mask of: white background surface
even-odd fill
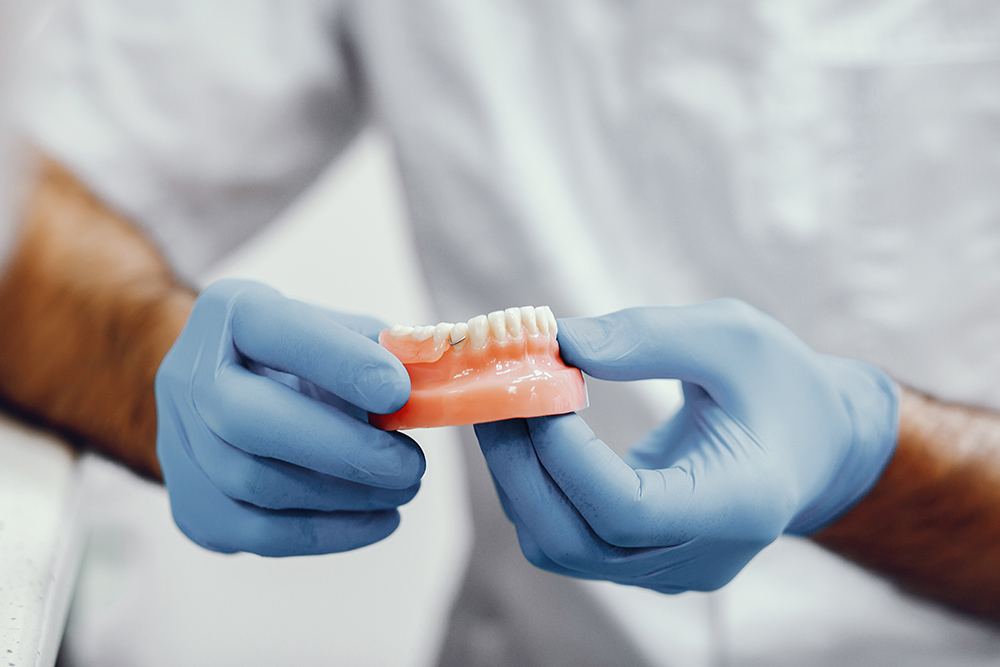
[[[54,662],[81,547],[81,534],[77,516],[79,483],[73,453],[55,438],[21,425],[7,417],[0,415],[0,664],[7,666],[47,665]]]

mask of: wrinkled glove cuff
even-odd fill
[[[784,532],[788,534],[807,536],[819,531],[840,518],[867,495],[879,480],[895,452],[898,437],[900,417],[900,388],[890,377],[879,369],[863,362],[843,359],[843,362],[857,365],[861,373],[860,380],[867,386],[845,393],[844,402],[852,423],[852,440],[838,472],[824,494],[796,515]]]

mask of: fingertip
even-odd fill
[[[353,543],[349,543],[342,546],[337,543],[342,543],[344,538],[335,531],[329,536],[331,541],[338,547],[334,550],[340,552],[353,550],[374,544],[387,538],[395,532],[401,524],[401,515],[398,509],[387,509],[367,513],[367,520],[360,525],[355,532]]]
[[[608,338],[613,335],[612,327],[606,318],[578,317],[572,318],[559,319],[557,339],[560,349],[560,355],[567,364],[583,368],[594,355],[594,351],[604,345]]]
[[[407,504],[415,498],[421,487],[421,481],[419,480],[409,487],[402,490],[397,498],[395,499],[397,503],[396,507],[402,506]]]
[[[408,451],[412,452],[416,462],[412,466],[413,475],[415,479],[414,483],[418,483],[426,471],[426,459],[422,450],[416,442],[404,434],[394,432],[393,436],[406,439],[405,445]]]
[[[410,378],[403,364],[394,356],[383,348],[378,347],[386,356],[381,356],[368,372],[361,377],[355,385],[357,392],[357,405],[366,411],[378,414],[390,414],[402,408],[409,399],[411,388]]]
[[[409,398],[410,380],[402,362],[370,337],[374,329],[382,329],[382,324],[371,318],[341,314],[303,302],[286,298],[270,288],[256,289],[241,299],[232,314],[233,345],[246,357],[261,365],[305,379],[365,411],[383,414],[394,412],[403,406]]]
[[[645,309],[633,308],[612,313],[599,317],[589,317],[571,318],[559,321],[558,341],[560,346],[560,355],[567,364],[578,367],[588,374],[602,379],[615,380],[639,379],[634,375],[644,372],[645,355],[638,353],[649,341],[643,321]]]
[[[395,489],[407,489],[419,484],[426,470],[426,459],[422,450],[414,440],[403,433],[377,431],[384,437],[389,439],[389,444],[387,448],[391,452],[390,457],[395,460],[386,461],[378,472],[373,475],[370,483],[381,487]]]
[[[370,518],[360,533],[358,543],[349,548],[353,549],[375,543],[386,538],[396,531],[401,523],[401,515],[398,509],[387,509],[369,513]],[[334,539],[338,539],[335,534]]]

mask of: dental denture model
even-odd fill
[[[381,332],[378,342],[402,361],[411,379],[411,399],[398,411],[388,415],[369,414],[369,422],[382,430],[390,430],[480,423],[518,417],[530,417],[571,412],[587,407],[588,399],[582,373],[577,369],[566,366],[559,357],[556,320],[548,307],[521,307],[478,316],[464,323],[414,327],[398,325]]]

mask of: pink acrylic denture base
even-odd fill
[[[380,334],[378,342],[402,361],[411,378],[411,395],[409,401],[397,412],[387,415],[369,414],[369,422],[382,430],[391,430],[481,423],[509,419],[568,413],[588,407],[588,398],[582,372],[561,362],[557,338],[544,334],[531,335],[525,330],[517,337],[508,337],[501,342],[489,337],[484,347],[474,348],[470,345],[454,346],[429,340],[418,342],[392,337],[387,329]]]

